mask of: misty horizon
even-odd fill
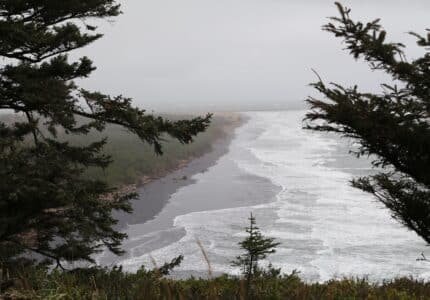
[[[388,77],[378,72],[371,72],[364,62],[355,60],[344,50],[340,40],[321,30],[321,26],[328,22],[328,17],[338,15],[333,1],[311,1],[304,3],[297,1],[273,1],[267,2],[239,0],[233,3],[225,1],[216,2],[189,0],[180,3],[169,0],[153,2],[131,0],[121,1],[123,14],[112,22],[102,22],[99,29],[106,35],[91,46],[72,53],[73,60],[85,54],[93,59],[97,69],[92,76],[81,83],[85,88],[97,90],[114,95],[120,94],[133,98],[135,105],[157,112],[200,112],[304,109],[304,99],[314,91],[307,85],[317,79],[312,69],[316,70],[325,81],[351,85],[358,84],[363,91],[378,91],[379,85]],[[415,55],[421,53],[415,45],[415,39],[405,32],[412,31],[423,33],[427,27],[425,11],[430,8],[430,3],[411,1],[407,3],[391,2],[388,10],[385,1],[374,2],[368,1],[343,1],[352,11],[352,16],[357,20],[368,21],[381,17],[381,23],[388,32],[388,40],[403,42],[407,47],[406,54]]]

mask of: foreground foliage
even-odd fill
[[[202,250],[204,257],[208,264],[208,275],[206,279],[193,277],[186,279],[176,279],[171,276],[172,270],[181,264],[184,256],[179,256],[159,267],[154,263],[155,269],[149,270],[142,267],[135,273],[124,272],[119,266],[112,269],[96,267],[66,271],[55,270],[50,272],[47,268],[28,266],[15,266],[11,269],[0,267],[0,299],[54,299],[182,299],[301,299],[430,299],[430,284],[423,281],[415,280],[411,278],[402,278],[380,284],[371,283],[365,279],[353,279],[333,280],[323,283],[307,283],[301,280],[296,271],[288,275],[282,275],[280,269],[276,269],[271,265],[265,268],[257,264],[259,260],[274,252],[274,248],[277,244],[272,239],[263,237],[256,226],[255,219],[251,213],[251,226],[245,229],[249,235],[239,245],[249,245],[243,249],[248,251],[237,259],[238,265],[243,268],[243,277],[224,275],[214,278],[209,260],[202,245],[198,242]]]
[[[353,139],[360,145],[356,156],[370,156],[374,158],[373,165],[384,169],[376,175],[360,178],[353,182],[354,186],[372,194],[389,209],[396,220],[415,232],[428,243],[430,243],[430,82],[430,37],[428,30],[425,36],[411,33],[417,40],[417,44],[425,54],[412,60],[407,59],[404,50],[404,45],[386,41],[387,33],[383,30],[378,20],[365,23],[354,21],[350,15],[350,10],[337,3],[340,13],[339,17],[331,18],[333,22],[326,25],[322,28],[342,39],[347,49],[355,59],[363,58],[373,70],[382,71],[391,77],[390,82],[381,85],[381,93],[360,92],[357,86],[347,88],[337,84],[327,85],[321,81],[313,85],[326,99],[320,100],[311,97],[307,100],[313,110],[307,114],[307,120],[311,121],[308,128],[320,131],[334,132]]]
[[[93,23],[94,19],[110,19],[120,14],[120,8],[115,0],[34,0],[30,1],[14,0],[0,0],[0,56],[3,60],[0,69],[0,113],[12,113],[22,118],[7,122],[0,121],[0,262],[14,264],[13,260],[23,254],[61,266],[63,261],[93,260],[91,255],[105,248],[116,254],[122,254],[121,243],[126,236],[114,228],[117,222],[112,216],[112,210],[131,212],[129,201],[135,194],[119,194],[102,180],[97,180],[82,176],[90,168],[106,169],[112,161],[102,150],[107,140],[101,139],[90,143],[77,145],[58,137],[60,132],[79,139],[93,131],[102,132],[108,124],[116,124],[152,146],[154,153],[162,154],[162,142],[167,135],[183,144],[191,143],[194,137],[209,126],[210,116],[173,121],[147,113],[143,109],[133,106],[131,99],[121,96],[112,96],[79,88],[77,81],[88,77],[95,69],[90,59],[85,56],[76,61],[70,61],[67,55],[70,51],[87,46],[101,37]]]
[[[142,269],[133,274],[123,272],[119,267],[112,270],[102,269],[91,269],[68,272],[55,271],[49,275],[44,269],[26,268],[8,275],[4,269],[0,281],[1,289],[0,294],[6,299],[171,299],[247,299],[245,289],[245,279],[225,275],[210,280],[193,278],[182,280],[163,278],[161,272]],[[430,284],[422,281],[409,278],[403,278],[385,282],[381,284],[374,284],[364,279],[353,279],[333,280],[323,283],[307,283],[303,281],[296,275],[273,276],[267,274],[252,278],[253,292],[248,299],[430,299]]]
[[[247,294],[249,294],[251,289],[251,282],[253,277],[257,276],[264,271],[259,265],[259,262],[267,258],[267,256],[276,252],[276,247],[281,244],[276,242],[274,238],[267,237],[263,236],[259,228],[256,223],[256,219],[251,212],[249,219],[250,225],[245,230],[247,234],[246,238],[239,243],[240,248],[246,253],[236,257],[236,258],[232,263],[233,266],[237,266],[242,269],[242,273],[246,279],[246,286]],[[270,266],[269,271],[273,274],[279,274],[281,271]]]

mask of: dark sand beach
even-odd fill
[[[204,172],[210,167],[214,165],[221,156],[228,152],[229,145],[235,135],[234,132],[235,128],[242,125],[247,119],[242,118],[236,124],[228,127],[224,136],[216,139],[212,148],[208,152],[201,156],[190,160],[185,166],[173,171],[162,177],[151,181],[136,190],[140,197],[132,202],[133,209],[133,213],[129,214],[123,213],[116,213],[115,216],[119,221],[120,226],[136,224],[141,224],[151,220],[160,212],[167,203],[171,195],[184,186],[192,184],[196,181],[192,179],[193,175]]]
[[[230,149],[230,145],[235,136],[235,131],[248,120],[242,115],[241,121],[228,128],[229,130],[225,136],[214,141],[213,148],[207,153],[190,161],[187,165],[145,185],[138,189],[139,198],[132,203],[134,210],[132,214],[116,214],[124,231],[129,235],[129,239],[125,241],[123,247],[126,252],[123,256],[118,257],[106,252],[98,258],[103,265],[119,264],[128,258],[150,253],[155,250],[176,242],[186,234],[183,227],[174,225],[174,221],[177,216],[185,215],[189,213],[250,206],[272,201],[281,188],[273,185],[271,181],[266,178],[255,176],[241,170],[226,155]],[[205,179],[192,189],[181,189],[197,182],[195,176],[200,177],[210,168],[210,176],[204,176]],[[252,182],[252,188],[248,185]]]

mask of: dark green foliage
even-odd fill
[[[169,275],[174,268],[179,266],[182,262],[184,258],[182,255],[180,255],[172,260],[170,263],[166,263],[161,266],[158,270],[159,273],[164,276]]]
[[[375,195],[386,207],[390,209],[394,218],[416,233],[428,243],[430,242],[430,70],[430,34],[426,38],[411,32],[418,40],[417,44],[426,53],[421,57],[410,61],[406,59],[403,44],[386,42],[386,34],[377,20],[365,24],[353,21],[350,17],[350,10],[337,3],[341,17],[332,18],[333,22],[322,28],[343,39],[353,58],[364,58],[372,70],[381,70],[392,77],[393,82],[380,85],[382,89],[379,94],[360,92],[357,86],[346,88],[337,84],[325,85],[321,80],[312,85],[330,101],[311,98],[307,100],[313,110],[307,114],[308,128],[315,130],[334,132],[354,139],[360,144],[356,156],[374,156],[373,165],[384,169],[379,174],[358,179],[353,181],[354,186]]]
[[[148,114],[143,110],[132,106],[131,99],[120,96],[113,97],[79,88],[74,81],[87,77],[95,68],[87,57],[71,63],[65,53],[85,46],[102,37],[89,22],[93,19],[103,19],[117,16],[120,12],[116,1],[110,0],[0,0],[0,56],[6,59],[0,69],[0,112],[14,112],[19,118],[10,122],[0,122],[0,261],[7,262],[25,252],[31,252],[55,262],[60,266],[61,261],[93,260],[90,256],[104,247],[117,254],[121,254],[120,244],[125,235],[113,229],[116,222],[111,215],[113,210],[130,211],[129,201],[134,195],[119,195],[103,181],[82,177],[88,168],[106,168],[112,159],[101,151],[107,140],[96,141],[83,145],[75,145],[58,137],[60,131],[76,138],[92,131],[103,131],[108,124],[119,125],[149,144],[157,154],[162,154],[161,140],[167,135],[183,143],[190,143],[195,135],[205,130],[209,126],[210,117],[172,121]],[[85,122],[78,122],[77,117],[84,118]]]
[[[163,146],[163,155],[158,155],[152,151],[150,145],[142,145],[141,141],[134,135],[126,132],[119,126],[108,126],[101,135],[96,132],[92,132],[86,136],[66,137],[73,145],[83,145],[97,140],[104,136],[108,136],[108,141],[102,151],[111,157],[113,161],[106,169],[94,168],[89,168],[84,175],[93,178],[101,179],[112,185],[131,184],[139,184],[142,180],[144,176],[155,178],[162,176],[167,172],[181,165],[187,160],[198,157],[208,152],[217,141],[218,138],[225,137],[227,130],[231,130],[236,124],[237,121],[232,121],[226,117],[214,116],[211,121],[211,125],[205,132],[198,135],[191,144],[181,146],[180,142],[172,138],[166,137]],[[163,117],[171,119],[178,118],[187,118],[187,116],[180,116],[167,115]]]
[[[4,287],[0,292],[0,298],[13,299],[102,299],[146,299],[150,300],[161,299],[206,299],[211,300],[230,299],[247,300],[243,279],[226,275],[209,280],[192,278],[184,280],[177,280],[164,278],[155,270],[140,269],[137,273],[127,273],[116,267],[111,270],[94,268],[69,272],[55,271],[51,273],[39,268],[33,268],[17,269],[15,273],[7,273],[4,269],[0,281],[0,286]],[[422,281],[409,278],[403,278],[376,284],[363,279],[351,279],[333,280],[323,283],[305,283],[296,275],[286,275],[285,276],[269,277],[261,276],[254,279],[254,293],[251,299],[255,300],[264,299],[282,300],[286,299],[299,300],[316,299],[320,300],[349,299],[390,299],[395,300],[430,299],[430,284]]]
[[[246,252],[236,258],[236,260],[232,261],[232,265],[241,267],[243,275],[246,277],[246,289],[249,295],[251,280],[255,277],[263,274],[267,276],[269,274],[276,277],[280,274],[280,270],[274,268],[270,265],[269,271],[265,271],[258,266],[258,261],[265,259],[268,255],[276,252],[275,248],[281,243],[274,242],[275,238],[267,238],[263,236],[256,224],[256,218],[251,214],[249,220],[251,225],[245,229],[248,235],[243,241],[239,242],[240,248]]]

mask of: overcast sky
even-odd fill
[[[332,0],[126,0],[121,0],[124,14],[111,23],[105,23],[101,28],[106,37],[75,54],[90,56],[99,69],[81,84],[85,87],[113,94],[121,94],[132,97],[136,105],[156,111],[235,111],[287,109],[304,107],[304,99],[314,91],[307,85],[316,79],[311,69],[316,69],[324,80],[350,85],[357,84],[364,90],[375,90],[385,78],[383,74],[371,73],[363,62],[356,62],[343,50],[340,41],[321,29],[321,25],[327,23],[327,17],[338,14]],[[405,33],[411,30],[421,32],[430,27],[430,1],[426,0],[366,0],[352,1],[342,1],[352,9],[352,17],[366,21],[380,17],[385,28],[389,33],[388,39],[406,43],[413,57],[420,53],[414,43],[414,39]]]

